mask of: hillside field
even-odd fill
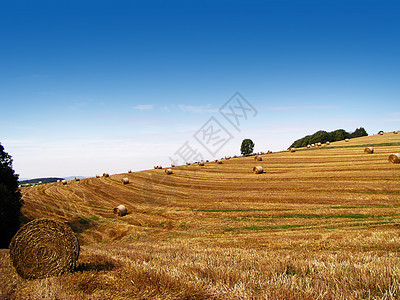
[[[387,157],[392,153],[400,153],[400,134],[384,134],[357,138],[309,149],[298,149],[293,153],[286,151],[262,155],[262,161],[255,161],[254,157],[231,158],[220,164],[209,162],[202,166],[195,165],[174,167],[172,175],[166,175],[164,169],[150,170],[70,181],[66,184],[52,183],[22,188],[24,202],[23,213],[26,221],[45,216],[68,222],[81,243],[81,251],[76,272],[46,279],[28,280],[21,279],[11,265],[8,250],[0,250],[0,299],[400,299],[400,164],[390,164]],[[113,208],[120,204],[127,206],[128,215],[121,217],[113,215]],[[258,165],[263,166],[264,174],[254,174],[251,170]],[[363,149],[371,145],[376,151],[372,154],[365,154]],[[125,185],[120,181],[126,176],[131,183]]]

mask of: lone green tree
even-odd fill
[[[19,219],[23,202],[21,195],[18,189],[18,175],[14,171],[12,167],[12,159],[10,155],[4,151],[4,147],[0,144],[0,233],[1,231],[0,240],[0,248],[7,248],[13,236],[19,228],[20,223]]]
[[[244,157],[245,156],[249,155],[253,153],[254,145],[255,145],[251,139],[245,139],[242,141],[241,148],[241,153]]]

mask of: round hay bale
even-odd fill
[[[261,174],[263,173],[263,169],[262,166],[257,166],[253,167],[253,172],[256,174]]]
[[[95,177],[97,178],[100,178],[100,175],[98,174],[97,173]]]
[[[394,134],[398,134],[398,131],[393,131]]]
[[[67,181],[65,179],[61,181],[63,185],[67,185]]]
[[[218,164],[222,164],[222,160],[218,160],[218,159],[214,161]]]
[[[319,141],[317,145],[320,147],[322,146],[322,143],[320,142]]]
[[[165,173],[168,175],[174,174],[173,173],[172,169],[165,169]]]
[[[349,142],[349,139],[347,138],[346,137],[345,142]]]
[[[399,163],[400,161],[400,154],[398,153],[394,153],[388,156],[390,157],[388,158],[389,162],[394,163]]]
[[[315,147],[315,144],[311,144],[311,147]]]
[[[384,133],[385,132],[381,131],[380,130],[379,135],[383,135]]]
[[[79,177],[75,177],[75,181],[80,181],[80,178]]]
[[[308,146],[307,144],[307,148],[311,148],[311,147],[310,143]]]
[[[201,162],[198,162],[199,167],[200,166],[204,166],[205,165],[203,160],[199,161]]]
[[[372,147],[367,147],[364,149],[364,153],[371,154],[375,153],[374,152],[374,148]]]
[[[129,178],[123,178],[122,181],[123,184],[129,184]]]
[[[228,160],[232,157],[229,156],[225,156],[225,159]]]
[[[262,161],[262,157],[258,155],[257,155],[253,158],[257,161]]]
[[[130,169],[129,168],[128,173],[132,173],[132,170]]]
[[[121,217],[126,215],[127,214],[127,210],[125,206],[124,205],[121,205],[117,206],[117,207],[113,209],[114,214],[118,216],[122,216]]]
[[[57,275],[67,272],[73,271],[79,256],[79,243],[70,227],[62,222],[51,219],[43,218],[41,219],[36,219],[26,224],[20,228],[11,241],[10,246],[10,257],[13,265],[20,276],[26,279],[34,279]]]
[[[55,182],[59,183],[60,181],[60,179],[56,179],[58,180]]]
[[[296,149],[294,148],[292,148],[289,150],[291,153],[296,152]]]
[[[330,142],[328,141],[327,140],[326,145],[330,145]]]
[[[272,151],[270,150],[268,150],[267,154],[272,154]]]
[[[175,167],[175,164],[172,163],[171,166],[172,168]]]
[[[186,162],[186,165],[190,165],[190,162]]]
[[[109,177],[109,174],[107,173],[103,173],[103,177]]]
[[[157,169],[158,167],[159,166],[154,166],[154,169]]]

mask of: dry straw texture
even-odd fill
[[[169,175],[173,174],[173,173],[172,169],[166,169],[165,172],[168,176]]]
[[[28,223],[21,228],[13,238],[10,244],[10,257],[15,268],[20,276],[26,279],[34,279],[57,275],[74,270],[79,254],[79,244],[71,228],[64,223],[56,220],[43,218],[44,219],[36,219]]]
[[[262,157],[258,155],[256,155],[255,158],[256,161],[262,161]]]
[[[122,181],[123,184],[129,184],[129,179],[127,178],[123,178]]]
[[[388,156],[390,157],[388,158],[389,162],[394,163],[399,163],[400,161],[400,154],[398,153],[394,153]]]
[[[374,148],[372,147],[367,147],[364,149],[364,153],[370,154],[374,153]]]
[[[256,174],[261,174],[263,173],[263,169],[262,166],[257,166],[253,167],[253,172]]]
[[[127,210],[125,206],[124,205],[121,205],[117,206],[117,207],[113,209],[114,214],[115,214],[122,217],[123,215],[124,217],[127,213]]]

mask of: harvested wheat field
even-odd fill
[[[400,152],[400,136],[393,133],[334,142],[317,148],[297,148],[295,153],[284,151],[261,156],[263,161],[255,161],[254,156],[225,160],[223,164],[207,163],[203,166],[193,165],[175,166],[173,174],[166,176],[164,170],[158,169],[71,181],[66,185],[55,183],[22,188],[24,202],[23,212],[27,221],[37,218],[50,218],[67,221],[77,237],[81,246],[79,259],[73,272],[50,278],[29,280],[19,277],[10,261],[8,250],[1,250],[1,269],[0,298],[21,299],[283,299],[400,299],[400,164],[388,163],[388,155]],[[113,208],[124,205],[129,213],[124,216],[115,216]],[[258,164],[264,169],[263,174],[253,174],[252,169]],[[365,147],[374,147],[373,155],[364,153]],[[120,184],[123,178],[129,178],[129,184]]]

